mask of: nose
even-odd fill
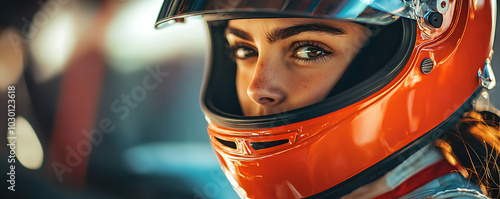
[[[283,64],[279,59],[273,58],[269,58],[259,57],[256,64],[253,77],[247,89],[247,93],[251,100],[258,104],[269,107],[275,106],[280,104],[284,101],[286,97],[286,93],[284,87],[286,84],[284,74],[284,69]]]

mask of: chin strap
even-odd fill
[[[429,144],[411,156],[402,163],[382,177],[375,181],[362,187],[343,197],[343,199],[360,198],[375,198],[379,199],[386,198],[398,198],[410,193],[420,187],[440,177],[458,170],[455,166],[451,165],[435,147],[433,144]]]
[[[392,190],[376,197],[374,199],[394,198],[398,198],[405,195],[410,193],[420,187],[440,177],[455,171],[458,169],[452,165],[445,159],[441,159],[441,160],[437,162],[422,170],[408,179]]]
[[[462,176],[463,169],[459,164],[453,165],[447,160],[434,144],[429,144],[418,151],[402,162],[402,163],[382,177],[368,184],[357,189],[351,193],[340,198],[343,199],[363,199],[408,198],[432,198],[436,199],[447,198],[475,198],[484,199],[489,198],[484,195],[479,187]]]

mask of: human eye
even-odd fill
[[[326,45],[322,43],[315,41],[300,41],[292,44],[292,50],[293,54],[292,56],[300,61],[318,61],[326,58],[333,53],[333,50],[332,50]]]
[[[254,49],[246,44],[237,43],[237,44],[229,46],[230,50],[230,56],[235,59],[246,59],[250,57],[256,56],[259,54]]]

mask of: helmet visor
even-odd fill
[[[202,106],[206,114],[214,114],[216,118],[231,118],[226,122],[233,123],[249,122],[255,125],[253,119],[271,120],[289,116],[302,121],[298,115],[311,116],[310,112],[321,115],[337,110],[365,98],[392,80],[399,70],[403,55],[410,48],[406,45],[413,43],[406,39],[403,29],[402,20],[383,27],[374,26],[370,27],[347,21],[310,18],[281,18],[259,19],[243,19],[209,22],[212,42],[211,58],[207,66],[207,74],[202,95]]]
[[[407,18],[416,19],[415,12],[415,5],[413,1],[375,0],[278,0],[274,1],[264,0],[166,0],[163,5],[156,24],[157,29],[162,24],[170,24],[162,22],[171,22],[195,15],[202,15],[207,21],[216,20],[259,17],[263,18],[270,17],[316,17],[348,20],[357,22],[384,25],[388,24],[396,20],[401,16]]]

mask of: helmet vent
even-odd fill
[[[284,144],[289,142],[289,139],[284,139],[282,140],[271,141],[263,142],[251,142],[251,145],[255,150],[259,150],[268,148]]]
[[[237,149],[236,144],[236,143],[232,141],[228,141],[220,139],[216,137],[215,137],[217,141],[218,141],[222,144],[228,147],[233,149]]]

